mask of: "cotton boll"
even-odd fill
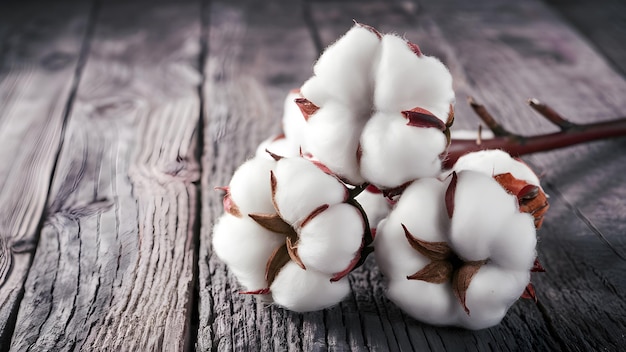
[[[466,328],[473,329],[481,329],[490,327],[499,324],[511,305],[518,300],[528,283],[530,278],[530,273],[527,271],[511,271],[503,270],[495,265],[487,264],[482,267],[474,276],[466,294],[466,305],[470,311],[469,315],[465,314],[461,305],[458,305],[460,322],[457,324]]]
[[[325,173],[311,162],[302,158],[286,158],[281,160],[277,163],[275,172],[276,184],[275,200],[282,218],[296,227],[314,211],[321,206],[341,203],[346,199],[347,193],[346,187],[334,177]]]
[[[297,248],[298,254],[307,269],[313,269],[331,275],[341,272],[349,266],[361,246],[364,230],[364,222],[361,214],[356,207],[344,203],[331,206],[308,221],[301,229]]]
[[[407,239],[402,225],[406,226],[413,236],[425,241],[434,242],[446,241],[447,223],[445,216],[445,209],[440,199],[443,197],[443,183],[435,179],[421,179],[413,183],[406,189],[391,213],[386,219],[380,222],[374,242],[376,259],[383,274],[390,279],[406,280],[407,276],[411,275],[430,263],[428,259],[411,247]]]
[[[350,287],[347,279],[343,279],[336,282],[330,282],[330,276],[321,273],[314,270],[303,270],[295,262],[289,262],[283,267],[270,287],[272,294],[275,303],[290,310],[298,312],[305,312],[319,310],[329,307],[338,303],[344,299],[350,292]]]
[[[271,199],[270,172],[277,163],[273,160],[256,157],[247,161],[238,168],[233,175],[229,185],[229,190],[231,198],[244,216],[250,213],[273,213],[275,212]]]
[[[414,318],[427,323],[435,325],[453,325],[457,322],[459,313],[456,307],[459,304],[453,294],[449,283],[443,284],[434,284],[423,281],[413,280],[403,280],[399,279],[390,281],[388,289],[386,293],[387,297],[408,314]]]
[[[420,128],[407,125],[407,120],[402,114],[398,113],[376,113],[366,124],[361,137],[361,143],[362,153],[360,162],[361,172],[364,178],[375,185],[387,188],[397,187],[409,181],[419,178],[436,176],[440,172],[441,164],[439,156],[447,147],[446,139],[443,133],[435,128]]]
[[[531,268],[536,257],[535,246],[536,248],[536,232],[533,219],[531,215],[524,213],[515,213],[510,216],[505,223],[505,227],[500,230],[498,236],[494,238],[491,244],[491,261],[504,269],[510,270],[529,271]]]
[[[446,122],[450,106],[454,101],[454,91],[452,87],[452,76],[444,65],[435,58],[422,55],[418,57],[409,47],[407,42],[402,38],[392,35],[385,35],[382,40],[380,59],[376,72],[376,84],[374,100],[374,104],[377,110],[385,112],[398,112],[420,107],[428,110],[444,122]]]
[[[214,251],[221,260],[228,265],[229,269],[237,278],[240,283],[248,290],[256,290],[268,287],[265,278],[265,267],[268,260],[275,249],[284,243],[284,236],[266,230],[247,217],[238,218],[229,214],[225,214],[218,219],[213,229],[212,241]]]
[[[483,260],[491,256],[491,244],[504,227],[506,221],[518,211],[515,197],[508,194],[497,182],[487,175],[472,171],[463,171],[458,174],[458,178],[454,200],[454,209],[451,221],[450,241],[453,248],[458,255],[465,260],[470,261]]]
[[[318,106],[324,105],[325,101],[324,96],[330,96],[334,99],[350,106],[357,106],[365,103],[363,98],[371,95],[372,83],[371,66],[380,45],[380,41],[377,35],[366,28],[356,25],[337,41],[326,49],[314,66],[314,72],[320,82],[305,83],[301,89],[302,95]]]
[[[340,177],[347,179],[351,183],[357,185],[365,182],[359,171],[357,157],[357,151],[359,143],[359,137],[363,128],[363,124],[357,120],[354,112],[337,103],[329,103],[314,114],[308,121],[306,136],[305,149]]]
[[[493,176],[506,173],[510,173],[516,178],[527,182],[533,185],[540,186],[539,180],[535,173],[524,163],[515,159],[505,152],[501,150],[485,150],[476,152],[469,153],[459,158],[455,164],[452,170],[458,172],[465,170],[471,170],[481,172],[490,176]]]
[[[378,223],[390,213],[391,207],[385,196],[381,193],[376,193],[365,190],[354,199],[361,205],[365,212],[367,216],[370,228],[376,228]]]

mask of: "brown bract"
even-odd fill
[[[471,283],[473,277],[488,260],[474,261],[465,261],[456,255],[449,246],[447,242],[430,242],[421,240],[413,236],[404,224],[402,224],[405,236],[411,247],[427,258],[432,261],[414,274],[407,276],[408,280],[421,280],[431,283],[440,284],[451,282],[452,288],[455,295],[469,316],[470,312],[466,304],[466,293]]]
[[[515,178],[511,173],[505,173],[503,174],[495,175],[494,178],[508,193],[517,196],[520,212],[531,214],[534,218],[534,222],[536,229],[540,228],[543,222],[544,216],[549,207],[546,195],[540,187],[530,184],[526,181]]]
[[[220,190],[225,192],[225,194],[223,198],[223,205],[224,211],[236,217],[241,217],[242,215],[238,207],[232,199],[229,187],[215,187],[215,190]]]
[[[307,122],[311,115],[312,115],[319,110],[319,107],[312,103],[312,102],[305,98],[297,98],[296,97],[295,102],[299,108],[302,113],[305,120],[306,120]]]

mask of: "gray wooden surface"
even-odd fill
[[[252,296],[239,294],[237,282],[211,250],[211,226],[222,211],[221,195],[212,188],[226,184],[235,168],[253,154],[258,143],[280,129],[282,103],[286,93],[309,77],[318,52],[349,28],[353,19],[402,35],[419,44],[425,54],[439,56],[453,73],[457,98],[455,126],[470,128],[480,123],[463,101],[470,95],[485,105],[508,128],[524,135],[556,130],[525,105],[526,98],[538,97],[575,122],[599,121],[626,115],[625,36],[624,3],[614,0],[443,1],[377,0],[355,1],[295,1],[209,0],[112,2],[67,0],[58,2],[0,2],[0,327],[0,351],[144,350],[257,351],[362,351],[525,350],[618,351],[626,342],[626,139],[602,141],[523,158],[542,174],[552,205],[539,235],[538,252],[546,273],[532,274],[539,301],[519,300],[498,327],[479,331],[431,327],[409,318],[384,297],[384,282],[372,258],[349,276],[353,294],[336,307],[302,315],[258,302]]]

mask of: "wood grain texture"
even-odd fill
[[[583,36],[587,38],[590,44],[600,52],[604,54],[613,67],[623,75],[626,75],[626,50],[624,47],[624,38],[626,38],[626,2],[618,0],[573,0],[543,0],[551,6],[579,31]]]
[[[208,10],[208,56],[204,71],[205,123],[203,163],[203,206],[199,269],[200,306],[197,350],[229,351],[234,350],[289,351],[316,350],[325,344],[326,335],[323,326],[323,312],[301,315],[259,302],[252,296],[238,294],[240,287],[211,249],[211,229],[214,222],[223,211],[221,193],[213,191],[213,187],[226,185],[237,166],[253,155],[259,142],[279,132],[283,101],[289,90],[302,84],[312,73],[312,64],[316,55],[309,33],[301,18],[301,9],[298,2],[284,1],[263,2],[245,1],[212,1]]]
[[[198,91],[201,79],[198,69],[200,22],[199,3],[145,3],[101,3],[87,61],[69,121],[35,258],[25,286],[25,294],[19,311],[11,348],[16,351],[45,350],[63,351],[67,350],[182,351],[189,345],[195,262],[194,225],[197,220],[196,182],[199,178],[199,164],[196,160],[200,106]]]
[[[0,5],[0,144],[0,255],[0,351],[8,347],[20,300],[23,294],[23,287],[37,242],[39,226],[47,197],[53,170],[60,145],[66,113],[66,105],[72,93],[76,69],[84,38],[89,11],[89,5],[80,3],[27,9],[7,4]]]

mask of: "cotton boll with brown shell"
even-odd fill
[[[529,281],[529,273],[535,257],[536,235],[532,217],[518,210],[515,197],[509,194],[492,177],[473,171],[462,171],[451,176],[443,182],[436,179],[421,179],[409,185],[386,220],[381,221],[375,243],[377,260],[383,273],[389,282],[388,297],[414,318],[434,325],[455,325],[473,329],[485,328],[499,323],[511,305],[520,297]]]
[[[445,134],[453,119],[452,105],[454,100],[450,73],[439,60],[422,55],[417,46],[395,35],[383,35],[370,27],[358,24],[322,54],[314,69],[315,75],[302,86],[301,93],[304,98],[300,103],[307,123],[305,149],[342,179],[353,185],[369,182],[383,188],[395,188],[413,179],[438,175],[441,166],[440,155],[448,148]]]

